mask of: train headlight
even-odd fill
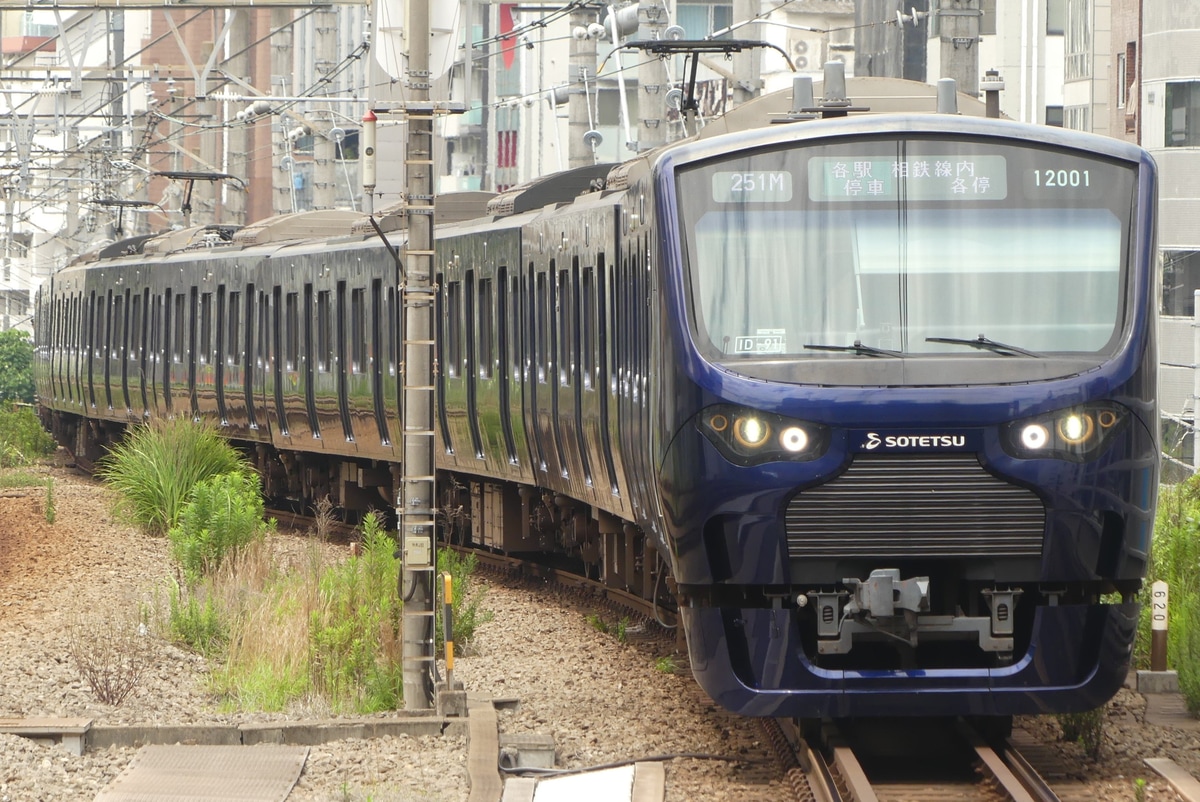
[[[808,436],[803,427],[797,426],[792,426],[785,429],[781,432],[779,440],[780,444],[784,450],[790,453],[801,453],[807,448],[809,440]]]
[[[770,425],[755,416],[746,416],[735,419],[733,431],[736,441],[745,448],[752,450],[760,448],[770,435]]]
[[[755,465],[773,461],[809,461],[824,455],[829,443],[829,432],[826,426],[729,405],[718,405],[707,409],[699,417],[699,428],[708,440],[713,443],[724,457],[733,463],[745,466]]]
[[[1111,402],[1097,402],[1058,411],[1011,423],[1004,427],[1002,440],[1006,451],[1012,456],[1020,458],[1054,458],[1085,462],[1099,453],[1110,438],[1123,428],[1129,418],[1128,409]]]
[[[1038,451],[1046,447],[1049,442],[1049,433],[1044,425],[1034,423],[1025,426],[1021,430],[1020,436],[1022,445],[1032,451]]]

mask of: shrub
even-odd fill
[[[97,475],[118,493],[116,512],[148,534],[161,537],[178,524],[180,515],[195,485],[203,480],[226,473],[252,473],[252,468],[236,450],[218,435],[211,425],[198,424],[183,418],[156,421],[129,429],[123,440],[97,463]]]
[[[400,663],[400,624],[401,606],[395,590],[400,561],[395,557],[396,542],[390,534],[383,530],[376,515],[368,512],[362,526],[364,548],[362,555],[327,568],[320,577],[317,607],[311,611],[309,636],[310,652],[310,676],[313,689],[331,701],[335,708],[349,708],[363,713],[396,708],[402,694]]]
[[[14,400],[33,403],[35,394],[35,386],[33,378],[33,361],[34,351],[32,342],[27,333],[17,329],[9,329],[0,333],[0,402]]]
[[[154,665],[152,642],[144,622],[137,615],[101,614],[81,616],[72,621],[69,630],[69,651],[75,665],[98,699],[103,703],[116,706],[121,704],[136,687],[143,674]]]
[[[1141,594],[1142,610],[1135,658],[1140,667],[1148,668],[1151,637],[1150,616],[1151,606],[1150,592],[1152,582],[1159,580],[1167,582],[1169,591],[1168,626],[1168,666],[1178,671],[1180,686],[1190,710],[1200,711],[1200,476],[1194,476],[1176,486],[1164,486],[1160,493],[1157,520],[1153,538],[1151,566]]]
[[[1103,740],[1103,727],[1105,716],[1105,707],[1101,707],[1081,713],[1059,714],[1058,718],[1063,734],[1063,740],[1079,743],[1087,754],[1094,759],[1098,757]]]
[[[220,652],[229,639],[229,625],[215,598],[211,581],[206,581],[189,588],[173,582],[170,589],[168,626],[172,639],[203,655],[212,656]]]
[[[463,554],[450,549],[439,549],[437,556],[438,581],[436,597],[440,599],[442,594],[441,573],[451,573],[453,631],[456,653],[461,654],[472,644],[478,627],[492,619],[492,613],[481,606],[485,595],[485,588],[474,584],[472,577],[478,562],[474,554]],[[444,653],[444,639],[442,618],[439,606],[436,618],[436,641],[439,654]]]
[[[239,552],[255,539],[263,536],[273,525],[263,521],[264,508],[257,477],[245,472],[223,474],[199,481],[192,490],[190,498],[179,514],[177,525],[171,528],[168,534],[172,547],[172,554],[191,582],[215,572],[228,557]]]
[[[38,458],[52,454],[56,447],[55,441],[43,428],[33,408],[26,406],[13,406],[4,403],[0,408],[0,467],[15,467],[29,465]]]

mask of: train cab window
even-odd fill
[[[366,326],[365,291],[360,288],[352,290],[351,299],[350,341],[351,353],[351,368],[354,373],[365,373],[366,353]]]
[[[479,349],[478,347],[479,375],[481,379],[492,379],[495,354],[494,336],[495,324],[493,286],[492,278],[482,278],[479,282],[478,315]]]
[[[227,334],[225,346],[225,360],[227,364],[232,365],[238,364],[241,346],[240,340],[241,332],[241,301],[242,295],[236,291],[229,294],[229,305]]]
[[[299,293],[287,293],[285,301],[285,345],[284,362],[286,370],[298,370],[299,360]]]
[[[450,281],[447,286],[446,309],[446,358],[445,367],[448,377],[458,377],[462,356],[461,330],[462,326],[461,297],[461,281]]]
[[[201,294],[199,312],[199,340],[197,360],[204,365],[209,362],[212,349],[212,293],[207,292]]]
[[[333,346],[331,308],[331,293],[327,291],[321,291],[317,293],[316,314],[316,322],[317,370],[321,372],[328,372],[332,369],[333,359]]]

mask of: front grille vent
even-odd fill
[[[811,559],[941,557],[1024,557],[1041,555],[1046,512],[1043,503],[1032,491],[1005,482],[986,472],[973,454],[859,456],[844,473],[825,484],[796,494],[785,511],[789,557]]]

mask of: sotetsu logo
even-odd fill
[[[960,448],[966,445],[966,435],[890,435],[882,436],[874,432],[868,432],[863,446],[864,450],[873,450],[880,447],[889,448]]]

